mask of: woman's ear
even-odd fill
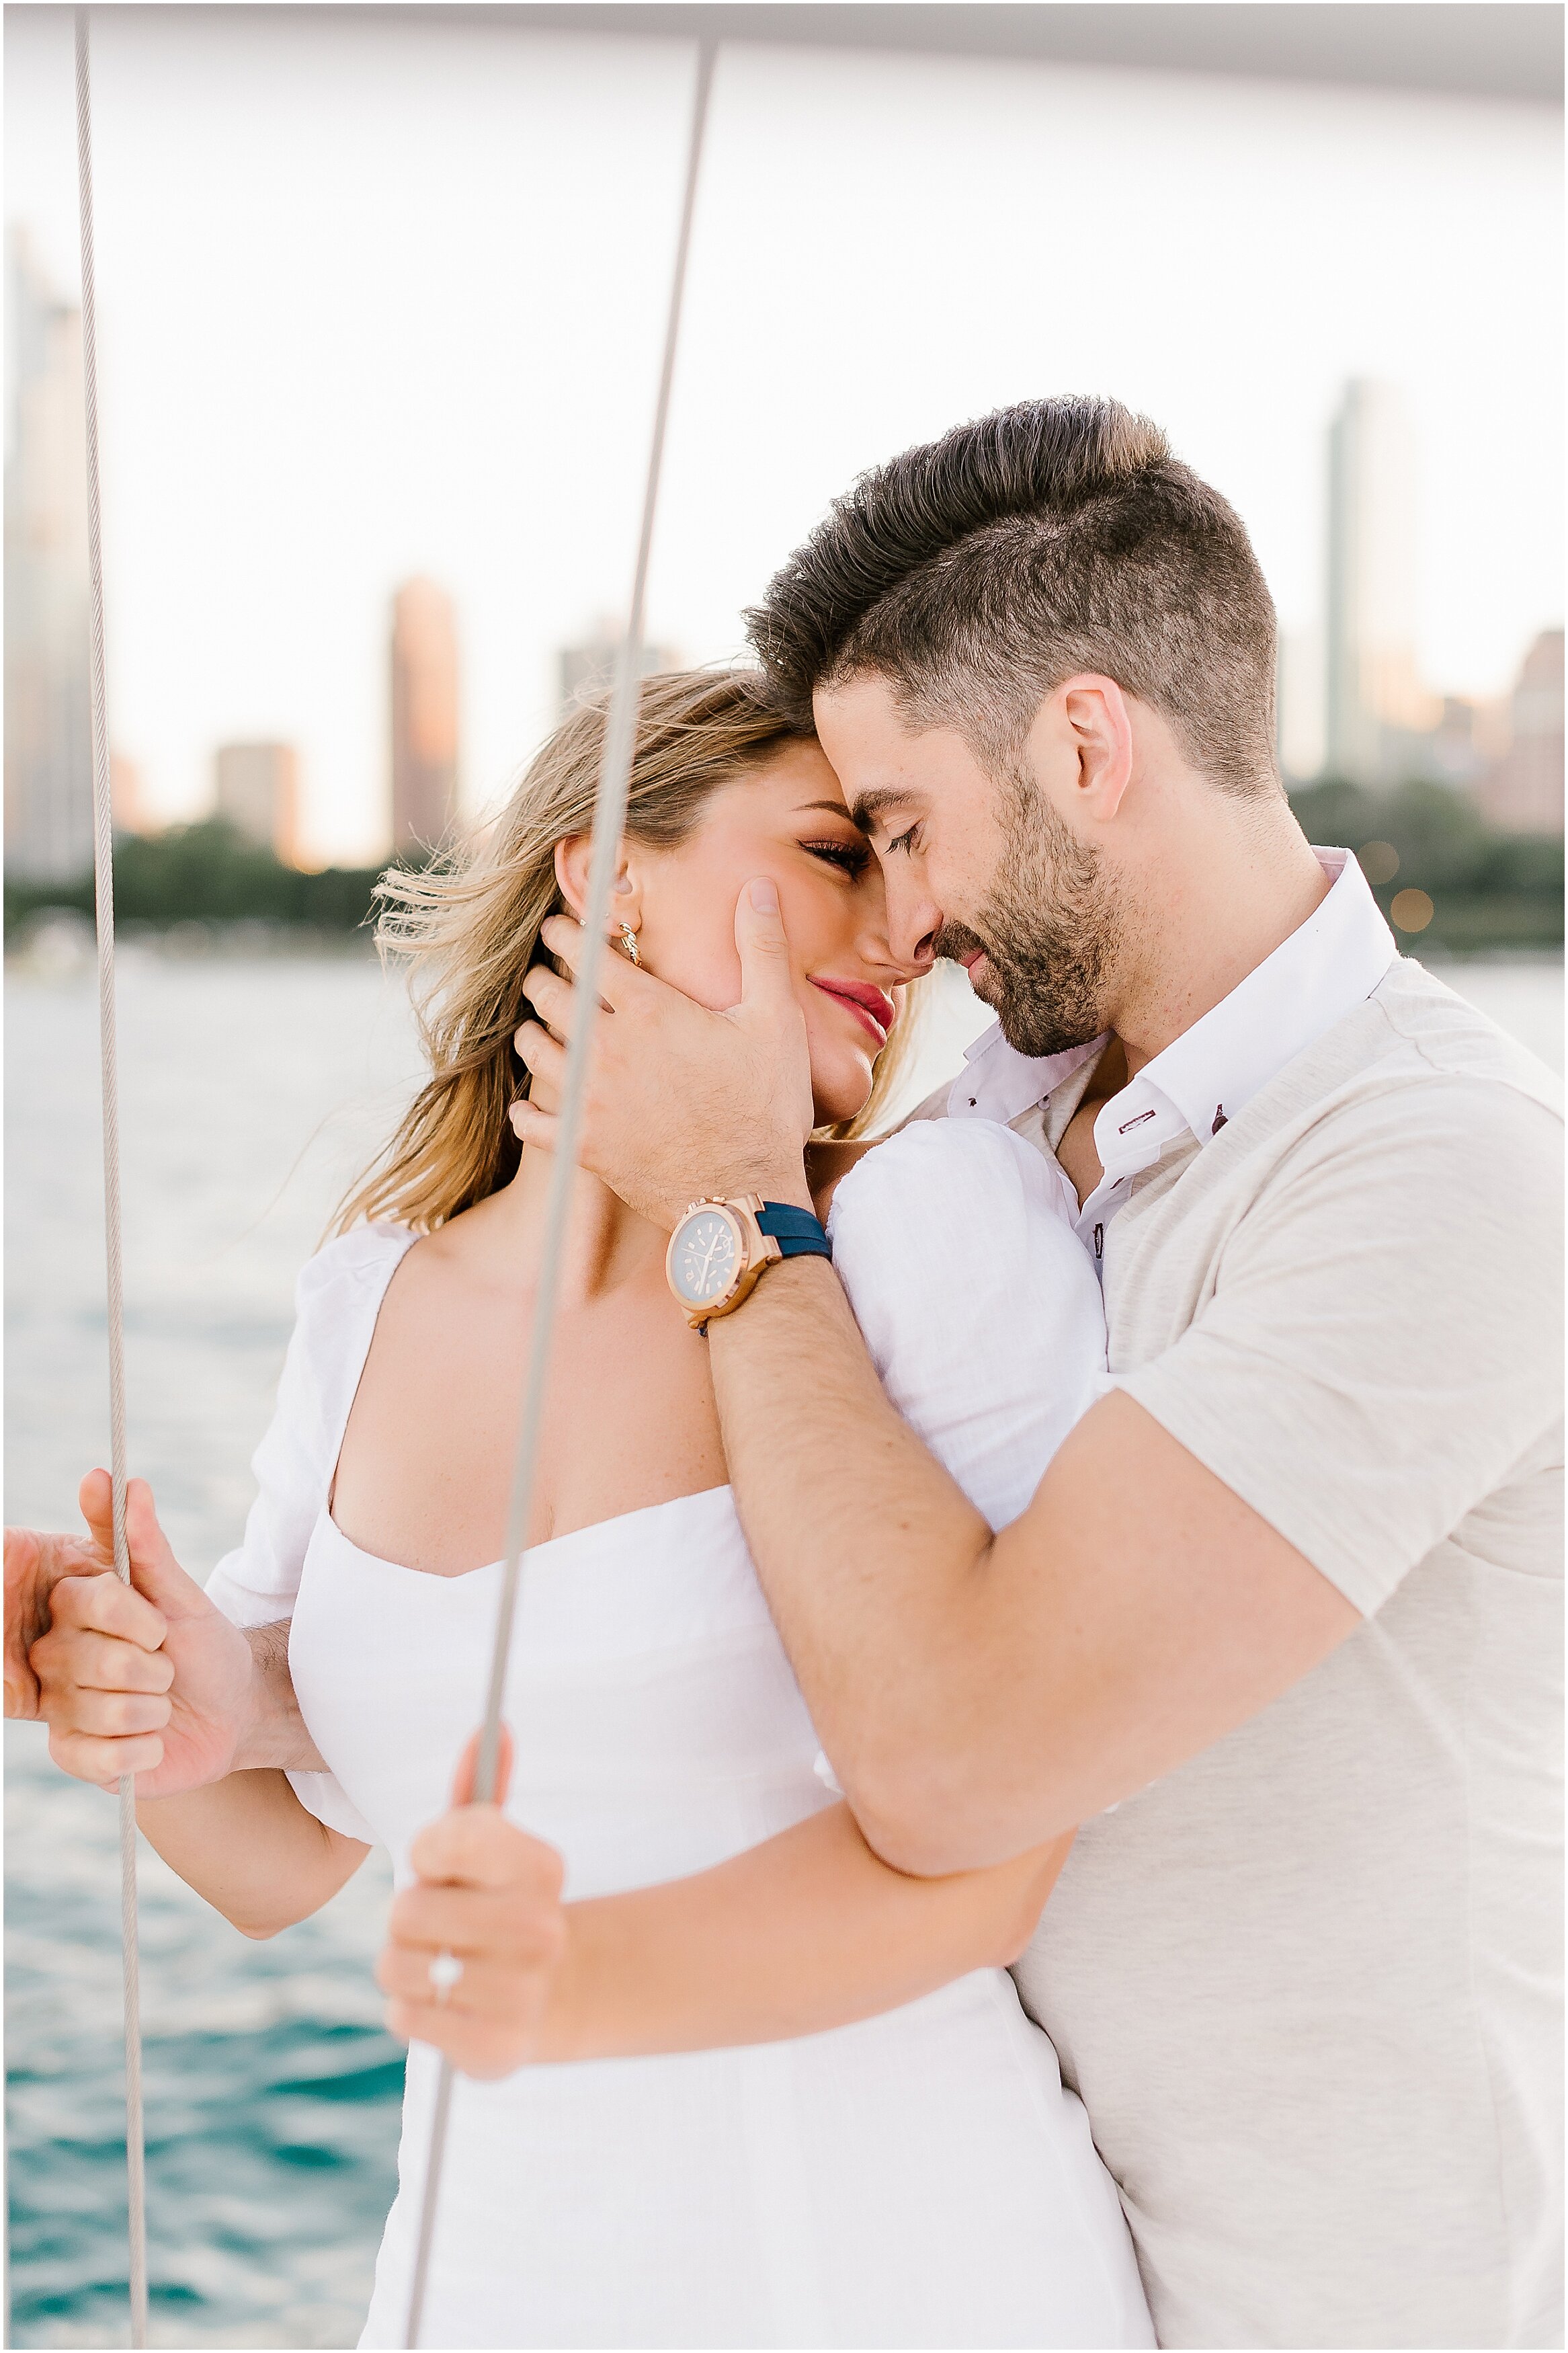
[[[554,852],[555,875],[562,896],[573,914],[581,920],[587,902],[591,857],[591,836],[578,833],[557,844]],[[631,868],[624,842],[612,890],[609,915],[609,937],[617,938],[623,923],[636,932],[642,922],[641,888]]]

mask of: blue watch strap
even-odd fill
[[[831,1258],[831,1250],[825,1229],[812,1213],[793,1205],[764,1202],[756,1222],[761,1231],[778,1240],[782,1257],[810,1254]]]

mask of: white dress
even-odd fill
[[[458,2079],[422,2342],[428,2347],[1126,2347],[1154,2341],[1119,2199],[1047,2037],[1025,2017],[1007,1972],[987,1968],[875,2020],[789,2042],[704,2053],[524,2069],[500,2084]],[[505,1707],[517,1753],[507,1812],[564,1853],[569,1898],[651,1883],[714,1865],[833,1802],[831,1775],[766,1609],[727,1486],[656,1505],[556,1538],[529,1552]],[[255,1460],[262,1488],[241,1548],[216,1569],[210,1590],[242,1622],[289,1613],[295,1689],[331,1775],[290,1777],[320,1819],[388,1846],[401,1883],[412,1834],[446,1808],[456,1757],[480,1715],[500,1567],[440,1578],[369,1556],[341,1535],[326,1508],[332,1470],[380,1302],[410,1235],[383,1226],[334,1241],[307,1267],[276,1419]],[[1022,1510],[1055,1446],[1100,1388],[1105,1348],[1098,1284],[1068,1223],[1059,1172],[999,1125],[919,1124],[871,1154],[841,1185],[831,1222],[836,1261],[889,1394],[995,1525]],[[363,2346],[401,2346],[437,2059],[419,2044],[410,2050],[398,2193],[385,2229]]]

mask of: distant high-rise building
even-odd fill
[[[449,836],[458,819],[458,649],[453,607],[447,596],[430,581],[417,577],[403,585],[395,596],[392,644],[392,788],[394,851],[437,848]]]
[[[1330,431],[1325,765],[1330,772],[1366,786],[1393,781],[1410,765],[1412,736],[1430,727],[1435,713],[1420,687],[1415,657],[1418,543],[1414,438],[1402,402],[1391,386],[1365,380],[1349,382]]]
[[[234,825],[247,839],[272,850],[283,864],[297,864],[299,839],[298,757],[292,746],[279,743],[261,742],[225,745],[216,754],[216,812]]]
[[[5,259],[6,374],[4,555],[5,632],[4,815],[5,863],[16,875],[43,881],[74,879],[91,867],[93,849],[87,546],[80,321],[78,308],[54,298],[34,259],[23,231],[7,230]]]
[[[623,638],[613,621],[605,618],[588,641],[562,649],[558,656],[559,712],[563,716],[575,703],[612,685]],[[645,645],[640,668],[642,677],[680,667],[680,655],[672,648]]]
[[[120,753],[113,753],[110,761],[110,793],[112,827],[117,834],[142,834],[154,829],[147,806],[142,771],[136,764]]]
[[[1511,743],[1481,780],[1478,797],[1484,814],[1494,824],[1507,830],[1562,835],[1564,829],[1564,632],[1560,627],[1539,634],[1526,655],[1510,700]]]

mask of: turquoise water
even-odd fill
[[[292,1282],[343,1181],[386,1125],[413,1065],[406,1010],[369,960],[182,963],[130,955],[121,982],[132,1465],[152,1479],[179,1556],[199,1576],[236,1540],[250,1494],[248,1456],[264,1424],[291,1319]],[[388,1884],[378,1855],[325,1912],[268,1944],[249,1943],[209,1911],[143,1846],[141,1874],[153,2338],[158,2345],[346,2346],[358,2337],[382,2222],[393,2192],[402,2049],[383,2032],[371,1972]],[[34,1726],[6,1726],[6,1979],[12,2341],[20,2346],[125,2345],[127,2320],[116,1807],[54,1771]],[[94,988],[89,974],[11,972],[7,990],[7,1517],[69,1527],[80,1471],[107,1458]]]
[[[265,1424],[291,1319],[291,1284],[346,1178],[388,1127],[415,1065],[406,1007],[370,961],[173,960],[143,951],[125,956],[121,993],[132,1467],[151,1478],[178,1555],[199,1576],[236,1540],[251,1494],[247,1459]],[[402,2051],[382,2032],[371,1968],[388,1885],[379,1856],[319,1915],[265,1946],[248,1943],[205,1907],[143,1847],[141,1872],[153,2343],[167,2346],[331,2347],[356,2341],[393,2180]],[[13,2341],[19,2346],[123,2345],[127,2341],[116,1816],[113,1801],[54,1772],[36,1727],[6,1726],[6,2019]],[[63,951],[57,969],[13,970],[7,986],[7,1517],[31,1525],[71,1526],[81,1470],[106,1458],[95,988]],[[1563,1042],[1561,966],[1458,967],[1446,976],[1559,1068]],[[933,1007],[918,1092],[933,1083],[976,1021],[966,990]]]

